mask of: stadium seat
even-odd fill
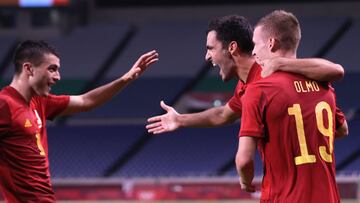
[[[56,126],[48,128],[49,153],[51,173],[54,178],[58,178],[101,177],[106,169],[120,156],[127,151],[132,144],[144,133],[144,126]]]

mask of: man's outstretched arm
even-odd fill
[[[167,113],[149,118],[148,121],[149,124],[146,127],[149,133],[157,134],[174,131],[179,128],[188,127],[212,127],[221,126],[232,123],[240,117],[235,113],[227,104],[223,106],[211,108],[207,110],[198,113],[184,114],[179,114],[173,107],[166,105],[162,100],[160,105]]]
[[[150,65],[158,61],[158,53],[154,50],[142,55],[134,64],[132,68],[129,71],[119,78],[109,83],[89,91],[81,95],[70,96],[70,100],[68,105],[65,110],[60,115],[68,115],[80,112],[88,111],[97,107],[103,104],[108,101],[114,96],[118,93],[127,85],[131,82],[139,77]]]

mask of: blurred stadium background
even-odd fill
[[[16,44],[23,39],[44,39],[57,47],[61,54],[61,69],[62,79],[53,91],[58,94],[77,94],[115,78],[128,70],[140,54],[155,48],[160,54],[160,61],[154,65],[138,80],[134,82],[108,104],[92,112],[60,119],[48,124],[51,171],[57,197],[60,202],[120,202],[157,201],[172,202],[176,200],[210,202],[256,202],[260,196],[259,192],[251,194],[240,191],[233,158],[237,148],[238,123],[227,127],[211,129],[185,129],[159,136],[149,136],[145,130],[146,118],[163,112],[159,105],[160,99],[174,106],[181,112],[194,112],[225,103],[232,94],[236,81],[225,84],[218,78],[218,68],[211,68],[204,60],[206,49],[205,45],[207,24],[210,18],[232,14],[244,15],[253,23],[259,18],[275,9],[284,9],[294,12],[298,17],[302,26],[303,36],[298,55],[302,57],[323,57],[343,65],[346,71],[345,79],[334,83],[339,104],[348,117],[350,136],[335,142],[337,178],[342,198],[346,202],[360,202],[360,93],[360,70],[358,60],[360,56],[360,2],[335,0],[322,1],[248,0],[196,1],[184,0],[178,1],[152,0],[113,0],[0,0],[0,87],[4,86],[10,82],[13,71],[11,59]],[[261,161],[256,157],[256,182],[259,186],[261,179]]]

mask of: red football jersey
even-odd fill
[[[238,81],[234,94],[230,99],[228,102],[229,107],[235,112],[239,114],[240,117],[241,115],[242,109],[241,98],[243,95],[245,91],[247,84],[251,83],[260,79],[261,79],[261,71],[262,69],[260,65],[255,62],[252,66],[249,72],[246,83],[244,83],[240,80]]]
[[[46,124],[46,119],[52,119],[64,110],[68,104],[69,100],[69,96],[60,96],[50,95],[47,97],[41,97],[37,96],[33,97],[29,106],[23,97],[13,88],[9,86],[3,89],[0,93],[0,184],[0,188],[6,201],[11,203],[24,202],[55,202],[54,192],[51,187],[49,169]]]
[[[248,85],[246,92],[242,99],[243,105],[242,122],[240,136],[251,136],[260,138],[258,147],[263,160],[264,175],[262,185],[262,193],[261,202],[297,202],[316,203],[320,202],[335,203],[340,202],[337,186],[335,180],[335,162],[333,152],[333,143],[335,135],[336,115],[336,107],[334,90],[327,84],[323,84],[304,78],[303,76],[281,72],[277,72],[268,77]]]

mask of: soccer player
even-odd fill
[[[119,78],[107,84],[80,95],[73,96],[63,95],[57,96],[49,93],[52,85],[60,80],[60,58],[56,50],[43,41],[24,41],[16,49],[14,58],[15,72],[11,84],[2,89],[0,93],[0,188],[6,202],[13,203],[36,202],[56,202],[50,181],[47,138],[46,127],[46,120],[61,115],[67,115],[90,110],[106,102],[125,87],[129,83],[134,80],[153,63],[158,60],[158,53],[155,51],[151,51],[141,56],[129,71]]]
[[[257,145],[263,161],[264,174],[261,192],[261,202],[298,202],[315,203],[319,202],[336,203],[340,202],[339,195],[335,179],[335,168],[333,150],[333,142],[336,135],[335,128],[342,134],[347,134],[347,125],[343,117],[337,115],[335,96],[334,90],[328,83],[315,81],[301,75],[278,71],[269,76],[248,85],[242,100],[243,109],[238,151],[236,157],[236,163],[240,179],[240,186],[247,191],[255,191],[252,184],[253,174],[253,158]],[[253,52],[260,64],[264,62],[278,59],[295,60],[297,49],[301,36],[299,22],[293,14],[282,10],[277,10],[260,19],[255,28],[253,38],[255,44]]]
[[[207,34],[207,41],[206,43],[207,51],[205,59],[212,62],[214,66],[219,66],[220,70],[220,75],[223,81],[227,81],[233,78],[239,79],[233,96],[225,105],[211,108],[202,112],[187,114],[179,114],[173,107],[166,105],[162,100],[160,105],[166,112],[165,114],[156,116],[149,118],[147,128],[149,133],[159,134],[176,130],[183,127],[213,127],[225,125],[235,122],[241,115],[242,107],[240,99],[244,93],[246,85],[261,78],[261,73],[265,76],[279,70],[295,72],[306,76],[315,80],[325,81],[329,81],[341,79],[344,73],[342,66],[323,59],[314,58],[310,59],[275,59],[271,61],[263,61],[262,68],[256,63],[255,59],[252,55],[252,51],[254,45],[252,41],[253,32],[252,27],[246,18],[236,15],[229,15],[211,20],[208,27]]]

